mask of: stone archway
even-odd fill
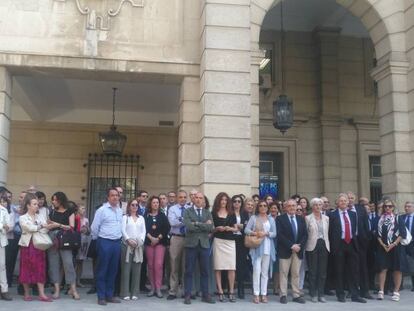
[[[383,193],[396,199],[399,204],[411,198],[413,189],[412,174],[413,169],[410,145],[410,130],[407,86],[408,82],[409,63],[406,56],[406,40],[404,16],[404,1],[340,0],[335,0],[338,4],[344,7],[354,15],[359,18],[369,33],[375,48],[378,64],[371,74],[378,83],[379,93],[379,111],[380,133],[382,167]],[[257,77],[262,54],[259,48],[259,42],[261,27],[266,14],[273,7],[282,0],[250,0],[250,7],[251,22],[250,26],[251,36],[251,69],[252,77]],[[253,152],[259,153],[259,90],[258,81],[252,79],[251,88],[251,97],[252,111],[251,118],[252,134],[251,143]],[[252,160],[252,177],[258,176],[259,165],[257,155]],[[252,179],[251,183],[253,188],[258,187],[258,181]]]

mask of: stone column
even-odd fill
[[[181,86],[181,96],[179,112],[179,125],[178,160],[178,188],[189,190],[199,187],[200,183],[200,113],[200,79],[197,77],[185,77]]]
[[[200,74],[201,82],[200,89],[202,110],[201,115],[201,155],[200,160],[201,188],[209,198],[213,199],[218,192],[225,191],[230,194],[243,193],[250,196],[251,188],[252,130],[251,125],[250,74],[251,70],[250,35],[250,0],[204,0],[202,6],[202,14],[201,57]]]
[[[12,82],[11,77],[8,71],[5,67],[0,67],[0,185],[5,186],[7,182],[7,175],[8,155],[10,135],[11,96]]]
[[[378,84],[380,138],[381,150],[382,182],[382,186],[383,194],[395,199],[401,211],[404,201],[412,201],[413,186],[412,175],[413,168],[412,157],[410,153],[410,137],[409,106],[407,93],[408,85],[407,81],[409,68],[409,63],[403,59],[391,60],[383,63],[373,70],[372,76]]]
[[[340,151],[340,128],[341,124],[340,113],[340,108],[338,92],[338,44],[340,29],[336,28],[329,29],[325,28],[315,30],[315,38],[317,42],[319,50],[320,86],[320,98],[321,104],[320,108],[321,134],[321,153],[322,161],[321,165],[322,175],[322,193],[332,199],[336,197],[338,193],[346,190],[341,188]]]

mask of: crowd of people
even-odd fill
[[[207,197],[199,191],[193,189],[188,196],[185,190],[150,196],[147,191],[140,191],[135,199],[124,203],[122,186],[108,189],[106,202],[95,210],[92,224],[88,220],[85,206],[71,202],[63,192],[56,192],[51,197],[51,206],[47,204],[46,195],[32,187],[20,193],[17,205],[12,204],[12,193],[2,186],[0,192],[0,275],[1,299],[8,301],[13,299],[9,292],[15,281],[13,277],[19,252],[19,289],[25,301],[32,301],[36,291],[39,301],[50,302],[60,298],[62,289],[75,300],[81,299],[77,289],[84,286],[81,281],[83,261],[89,257],[93,262],[94,281],[88,293],[96,293],[99,305],[137,300],[144,292],[149,297],[166,298],[172,300],[182,297],[187,305],[198,296],[206,303],[231,302],[246,298],[245,288],[251,288],[253,304],[268,303],[268,288],[284,304],[288,303],[288,283],[291,287],[292,301],[303,304],[307,301],[304,289],[308,289],[311,302],[326,303],[326,295],[335,296],[340,303],[349,298],[354,302],[365,303],[370,299],[382,300],[390,293],[392,301],[399,301],[404,276],[411,275],[411,291],[414,291],[414,203],[407,201],[401,214],[392,200],[386,197],[376,204],[363,197],[358,200],[353,192],[339,194],[332,205],[326,197],[308,199],[297,194],[284,201],[277,200],[272,196],[246,198],[243,194],[231,196],[223,192],[216,196],[211,207]],[[47,295],[44,288],[51,285],[52,295]]]

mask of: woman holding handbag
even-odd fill
[[[19,217],[19,223],[22,230],[22,234],[19,241],[20,251],[20,265],[19,282],[23,284],[24,292],[24,301],[31,301],[33,300],[29,293],[31,284],[37,284],[39,295],[39,300],[45,302],[52,302],[51,298],[45,295],[44,288],[44,284],[46,281],[46,253],[44,250],[38,249],[34,246],[33,238],[35,234],[40,232],[40,230],[48,229],[50,227],[42,216],[38,214],[38,202],[35,194],[27,193],[23,201],[22,208],[22,216]]]
[[[71,285],[68,293],[73,299],[78,300],[80,299],[76,286],[76,275],[73,260],[73,254],[71,249],[63,249],[59,247],[58,243],[54,243],[55,245],[48,250],[49,270],[49,274],[50,280],[54,286],[54,290],[53,299],[59,299],[60,295],[60,285],[62,280],[61,269],[61,265],[63,265],[65,280],[66,284]],[[49,222],[50,236],[55,242],[60,230],[73,230],[75,226],[75,215],[73,210],[68,208],[68,200],[66,196],[63,192],[57,192],[52,195],[52,201],[53,209],[50,214],[48,224]]]
[[[267,303],[267,289],[269,274],[269,267],[271,271],[271,265],[276,259],[276,254],[274,242],[274,238],[276,237],[276,227],[274,219],[268,213],[268,204],[262,200],[257,203],[256,215],[251,216],[245,229],[246,239],[253,237],[260,241],[260,244],[255,248],[250,248],[250,255],[252,260],[253,270],[253,302],[257,304],[261,301],[263,303]]]

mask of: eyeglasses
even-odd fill
[[[297,209],[297,212],[302,212],[304,210],[300,209]]]
[[[145,194],[141,195],[141,197],[148,197],[148,195],[143,195]]]
[[[384,205],[384,208],[393,208],[393,205]]]
[[[232,202],[237,203],[241,203],[241,200],[235,200]]]
[[[328,204],[330,202],[328,201],[323,201],[324,204]]]
[[[267,204],[259,204],[259,207],[267,207]]]

